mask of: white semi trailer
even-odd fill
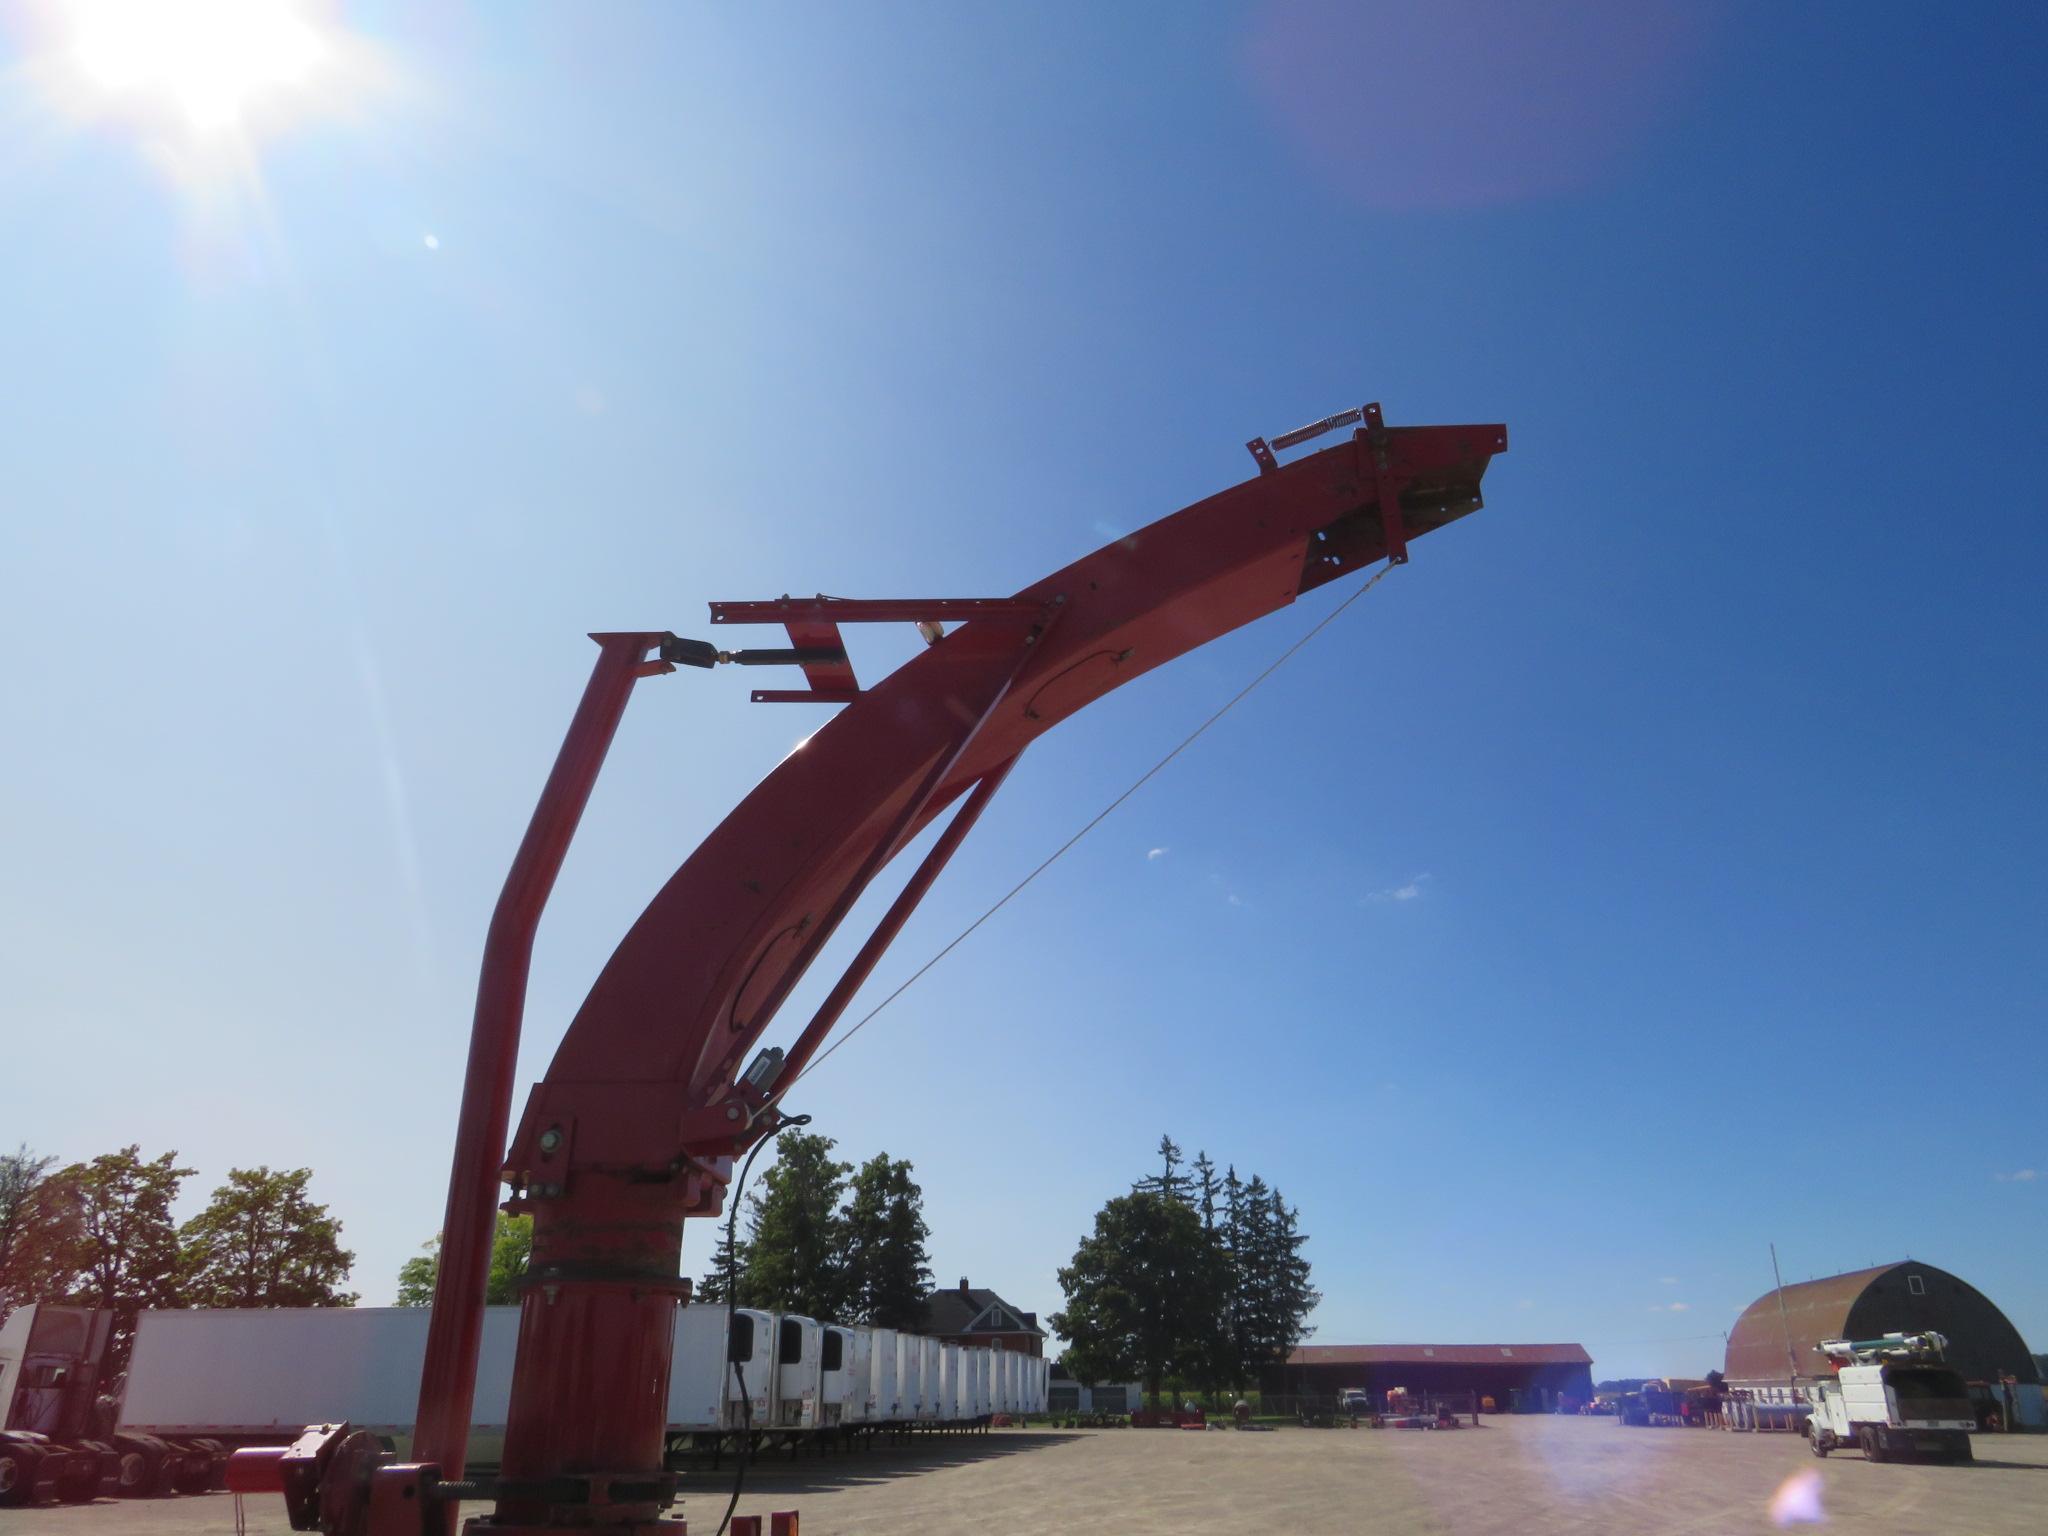
[[[0,1332],[0,1413],[0,1502],[199,1490],[216,1480],[234,1445],[288,1443],[307,1423],[345,1421],[386,1438],[408,1455],[430,1314],[427,1308],[168,1310],[142,1312],[116,1423],[99,1425],[92,1405],[110,1317],[89,1308],[19,1308]],[[883,1426],[986,1424],[995,1413],[1025,1411],[1045,1362],[1004,1351],[962,1346],[895,1330],[826,1325],[800,1316],[708,1303],[679,1308],[669,1391],[672,1442],[749,1433],[789,1436]],[[517,1307],[485,1309],[470,1445],[473,1462],[490,1465],[501,1451],[518,1329]],[[58,1346],[75,1334],[87,1344]]]

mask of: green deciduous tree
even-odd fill
[[[750,1197],[748,1243],[739,1292],[747,1304],[823,1318],[834,1315],[841,1298],[843,1227],[839,1206],[850,1164],[832,1160],[833,1139],[816,1134],[789,1130],[779,1140],[776,1161],[759,1177],[762,1190]]]
[[[339,1246],[341,1224],[308,1197],[309,1168],[278,1172],[260,1168],[230,1170],[228,1182],[216,1189],[208,1206],[178,1231],[183,1288],[189,1305],[219,1307],[345,1306],[354,1305],[357,1295],[338,1289],[348,1276],[354,1255]]]
[[[65,1295],[76,1286],[82,1243],[75,1187],[48,1172],[57,1159],[33,1154],[25,1144],[12,1154],[0,1154],[0,1322],[16,1307]]]
[[[840,1285],[841,1316],[851,1322],[910,1331],[923,1327],[932,1276],[926,1244],[930,1232],[922,1212],[922,1194],[908,1161],[878,1154],[860,1166],[852,1179],[847,1207],[842,1217],[843,1261]]]
[[[75,1221],[74,1280],[65,1300],[114,1313],[113,1335],[105,1365],[109,1376],[125,1368],[139,1310],[177,1305],[181,1301],[179,1247],[170,1211],[182,1181],[194,1171],[178,1166],[175,1151],[144,1161],[136,1144],[68,1167],[50,1178],[50,1198],[69,1203],[68,1221]]]
[[[1083,1239],[1070,1264],[1057,1272],[1067,1306],[1050,1321],[1069,1342],[1064,1358],[1070,1372],[1083,1381],[1141,1379],[1156,1404],[1162,1382],[1170,1376],[1196,1377],[1203,1374],[1224,1307],[1229,1278],[1217,1247],[1208,1239],[1192,1206],[1155,1190],[1141,1189],[1109,1201],[1097,1214],[1093,1234]]]
[[[533,1237],[533,1224],[531,1216],[511,1216],[500,1210],[496,1216],[486,1297],[487,1305],[509,1305],[518,1303],[520,1283],[529,1265]],[[438,1234],[424,1246],[422,1254],[406,1261],[400,1268],[396,1304],[402,1306],[431,1306],[438,1277],[442,1237]]]

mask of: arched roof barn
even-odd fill
[[[1869,1339],[1891,1332],[1939,1331],[1949,1339],[1948,1361],[1967,1379],[1991,1381],[2006,1373],[2023,1383],[2039,1382],[2039,1370],[2017,1330],[1989,1299],[1961,1279],[1929,1264],[1905,1261],[1783,1287],[1782,1312],[1778,1291],[1765,1292],[1742,1313],[1728,1339],[1725,1374],[1730,1383],[1783,1383],[1793,1374],[1809,1378],[1828,1369],[1816,1346],[1825,1338]]]

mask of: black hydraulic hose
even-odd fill
[[[728,1358],[739,1390],[745,1430],[731,1496],[715,1536],[725,1536],[741,1494],[752,1445],[751,1400],[747,1392],[741,1361],[733,1357],[731,1341],[736,1312],[737,1257],[736,1246],[736,1229],[741,1193],[755,1158],[763,1148],[789,1128],[810,1124],[809,1114],[786,1118],[773,1134],[756,1143],[749,1152],[734,1183],[728,1215],[727,1248],[725,1257]]]

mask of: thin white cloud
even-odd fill
[[[1659,1283],[1668,1286],[1674,1286],[1680,1283],[1678,1277],[1668,1276],[1663,1276],[1659,1278]]]
[[[1682,1301],[1676,1301],[1666,1304],[1651,1304],[1647,1310],[1654,1312],[1682,1313],[1690,1310],[1689,1304]]]
[[[1535,1304],[1533,1299],[1523,1298],[1516,1301],[1515,1306],[1517,1310],[1532,1310]]]
[[[1150,849],[1145,856],[1150,861],[1156,861],[1164,857],[1170,852],[1170,848],[1166,846],[1158,846]]]
[[[1227,895],[1227,901],[1230,906],[1240,907],[1244,905],[1242,898],[1236,892],[1232,892]]]
[[[2035,1182],[2041,1177],[2040,1171],[2033,1168],[2022,1168],[2009,1173],[1999,1173],[1994,1176],[2000,1182]]]
[[[1374,901],[1410,902],[1419,898],[1423,893],[1422,886],[1432,878],[1428,871],[1417,875],[1402,885],[1369,893],[1367,899]]]

